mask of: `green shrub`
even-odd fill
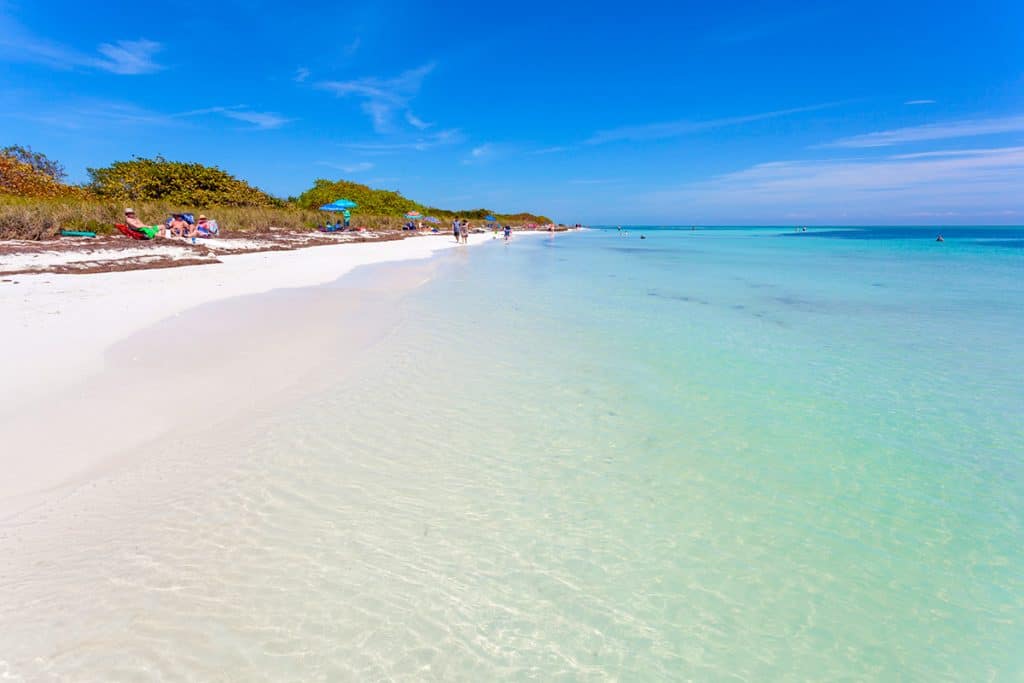
[[[159,156],[153,159],[135,157],[129,161],[119,161],[106,168],[87,168],[90,177],[89,190],[99,198],[136,203],[145,200],[165,200],[184,205],[203,206],[283,206],[283,202],[216,167],[205,166],[197,163],[173,162]]]
[[[342,198],[356,202],[358,206],[352,214],[385,215],[400,216],[413,210],[424,212],[426,207],[393,191],[373,189],[365,185],[345,180],[332,181],[324,179],[317,179],[312,187],[297,198],[296,203],[303,208],[314,209]]]

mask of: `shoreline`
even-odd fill
[[[5,333],[8,351],[0,365],[0,379],[8,389],[0,400],[0,422],[7,446],[0,462],[7,475],[0,485],[0,524],[8,524],[57,494],[80,486],[132,448],[194,424],[204,427],[228,418],[315,375],[318,353],[348,354],[352,359],[398,322],[396,300],[430,278],[439,261],[431,257],[460,247],[447,235],[349,246],[344,249],[307,249],[226,256],[219,267],[137,270],[88,276],[32,274],[0,289],[0,316],[15,323]],[[489,235],[472,235],[469,247],[493,241]]]
[[[438,239],[450,235],[447,231],[435,233],[421,231],[412,233],[398,230],[372,230],[328,233],[271,228],[263,231],[236,231],[210,238],[189,239],[160,237],[147,241],[130,240],[121,236],[103,235],[92,238],[63,238],[44,240],[0,240],[0,283],[12,283],[16,278],[32,274],[93,274],[223,263],[222,258],[226,256],[277,251],[293,251],[316,247],[412,240],[418,238]],[[540,230],[516,229],[513,234],[526,234]],[[571,228],[558,228],[555,232],[567,232]],[[493,233],[476,233],[478,237]]]

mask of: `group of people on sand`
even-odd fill
[[[193,222],[186,221],[186,214],[178,213],[172,214],[169,220],[164,225],[147,225],[140,220],[133,208],[124,209],[125,225],[145,234],[150,239],[159,236],[166,230],[166,237],[186,238],[209,237],[216,235],[219,230],[215,222],[202,214]]]

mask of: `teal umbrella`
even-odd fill
[[[322,206],[321,205],[320,210],[331,212],[338,212],[357,207],[357,203],[347,199],[337,199],[330,203]]]
[[[485,216],[485,220],[489,222],[496,222],[497,219],[492,215]]]

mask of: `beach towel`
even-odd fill
[[[144,226],[141,228],[134,228],[124,224],[117,223],[114,227],[131,239],[144,240],[153,240],[159,233],[161,226]]]

